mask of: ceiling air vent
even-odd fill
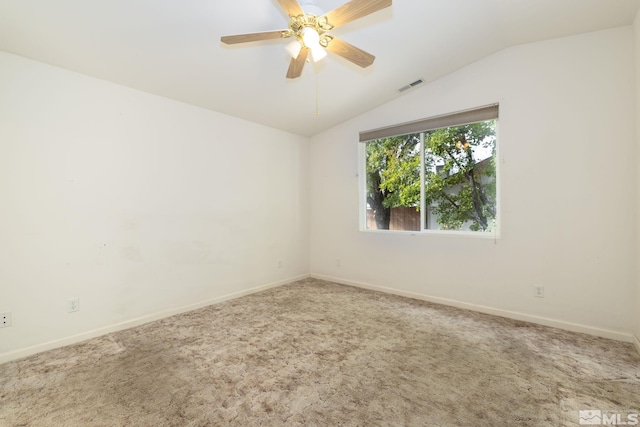
[[[424,79],[421,78],[417,80],[402,87],[397,90],[401,93],[412,88],[420,85],[424,83]]]

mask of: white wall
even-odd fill
[[[0,51],[0,311],[13,313],[13,327],[0,329],[0,360],[52,347],[260,287],[308,275],[308,139],[73,73]],[[68,297],[80,298],[80,312],[68,314],[65,306]]]
[[[636,308],[635,311],[636,315],[635,344],[639,352],[640,350],[640,10],[634,20],[634,40],[635,62],[635,84],[636,104],[635,102],[637,141],[636,158],[637,162],[636,166],[637,194],[637,225],[636,229],[637,239],[637,251],[636,265],[638,269],[637,276]]]
[[[636,137],[634,123],[634,86],[633,35],[631,27],[627,27],[509,48],[312,138],[311,151],[311,275],[423,297],[617,338],[630,340],[635,320],[637,246],[636,241]],[[499,239],[358,232],[358,132],[375,128],[484,105],[500,102],[500,167],[502,235]],[[532,285],[543,285],[547,295],[542,299],[533,297]]]

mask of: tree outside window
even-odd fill
[[[419,230],[423,229],[476,231],[485,232],[493,231],[496,226],[496,120],[488,120],[474,123],[429,130],[420,133],[377,139],[366,143],[366,192],[367,228],[382,230]],[[417,221],[398,220],[408,215],[416,217]]]

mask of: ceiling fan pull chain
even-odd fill
[[[315,99],[316,97],[315,114],[316,116],[319,115],[319,78],[318,67],[317,63],[314,62],[315,78]]]

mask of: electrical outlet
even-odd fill
[[[12,325],[11,313],[10,312],[6,312],[4,313],[0,313],[0,328],[8,327]]]
[[[282,260],[278,260],[278,268],[283,268],[283,262]]]
[[[68,304],[67,308],[68,313],[76,312],[79,311],[79,298],[72,298],[68,300]]]
[[[342,266],[341,260],[340,258],[336,258],[336,266],[340,267],[341,266]]]
[[[544,287],[542,286],[534,286],[534,296],[540,298],[544,298]]]

